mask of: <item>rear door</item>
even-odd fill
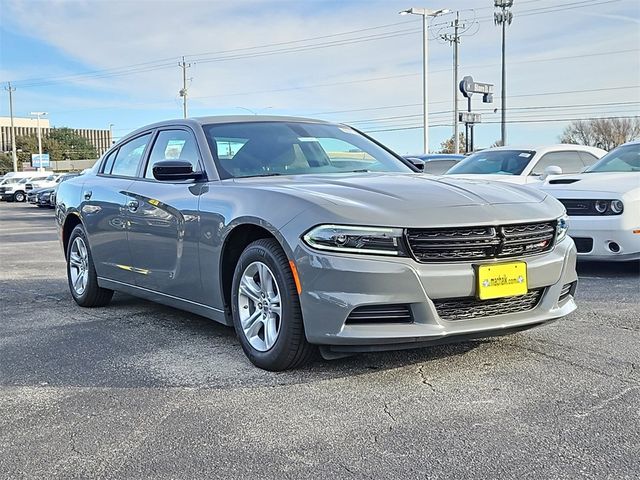
[[[136,284],[141,287],[194,301],[201,299],[200,265],[198,259],[198,244],[200,229],[198,206],[203,186],[203,181],[159,181],[154,178],[152,170],[155,163],[166,160],[178,160],[191,162],[194,171],[203,171],[200,151],[195,137],[191,130],[185,127],[166,127],[157,132],[148,160],[136,179],[129,187],[130,195],[136,207],[128,209],[129,241],[133,262]]]
[[[127,242],[127,208],[130,201],[129,188],[133,182],[151,139],[152,135],[148,132],[140,135],[124,144],[112,152],[104,159],[97,177],[83,185],[81,210],[96,270],[98,276],[130,284],[134,283],[133,269],[131,255]]]

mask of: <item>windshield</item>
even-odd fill
[[[584,173],[611,172],[636,172],[640,171],[640,143],[621,146],[613,150],[600,159],[599,161],[587,169]]]
[[[232,178],[258,176],[341,173],[352,172],[414,172],[411,168],[381,147],[349,127],[336,125],[296,122],[247,122],[248,123],[212,124],[203,126],[206,135],[221,178]]]
[[[463,160],[446,172],[446,174],[487,174],[510,175],[520,175],[526,167],[535,154],[535,151],[525,150],[489,150],[476,153]]]

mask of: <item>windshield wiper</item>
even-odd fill
[[[365,169],[361,169],[357,170],[353,170],[349,173],[369,173],[372,171]]]
[[[236,178],[246,178],[265,177],[278,176],[282,175],[281,173],[273,172],[271,173],[267,173],[261,174],[251,175],[239,177]]]

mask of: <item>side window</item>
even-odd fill
[[[143,156],[145,149],[151,138],[151,134],[149,133],[131,140],[120,147],[116,156],[111,172],[112,175],[116,175],[132,177],[135,176],[140,162]]]
[[[192,133],[185,130],[164,130],[160,131],[153,146],[146,169],[145,178],[153,179],[153,166],[158,162],[168,160],[177,160],[190,162],[194,171],[200,171],[199,162],[199,155],[196,140]]]
[[[102,173],[106,174],[110,174],[117,152],[117,150],[113,150],[107,157],[105,161],[102,169]]]
[[[531,175],[542,175],[546,167],[554,165],[562,168],[563,173],[578,173],[585,167],[576,151],[562,151],[560,152],[551,152],[544,155],[541,158],[533,169]]]
[[[585,167],[591,166],[592,165],[596,163],[599,159],[594,155],[588,152],[580,151],[579,154],[582,160]]]

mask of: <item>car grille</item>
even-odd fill
[[[407,242],[412,254],[418,262],[441,262],[478,260],[494,258],[520,257],[545,252],[552,248],[555,235],[555,222],[536,223],[500,226],[475,227],[440,229],[408,229],[406,235]]]
[[[593,251],[593,238],[583,237],[572,237],[574,241],[578,253],[587,253]]]
[[[560,301],[564,300],[566,298],[571,295],[571,296],[575,296],[575,293],[577,285],[577,281],[567,284],[563,285],[563,286],[560,293],[559,300]]]
[[[465,320],[486,317],[529,311],[536,307],[542,297],[543,289],[530,290],[526,295],[487,300],[479,300],[474,297],[467,297],[448,299],[434,300],[434,304],[439,316],[443,319],[452,321],[457,320]]]
[[[33,184],[29,183],[28,182],[25,186],[25,190],[28,191],[33,189]]]
[[[353,310],[347,318],[345,324],[385,323],[411,323],[413,320],[410,309],[408,305],[399,305],[372,305],[359,307]]]

